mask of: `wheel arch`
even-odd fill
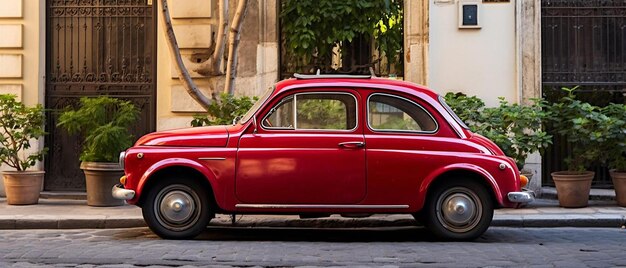
[[[459,164],[446,167],[434,172],[422,182],[419,190],[420,202],[422,208],[428,196],[432,191],[436,187],[447,180],[466,177],[471,180],[479,183],[487,188],[495,207],[499,207],[503,206],[504,198],[496,181],[487,171],[478,166],[469,164]]]
[[[141,207],[144,203],[146,194],[156,182],[158,180],[173,174],[187,178],[196,182],[206,188],[209,194],[209,200],[214,209],[213,211],[219,210],[218,198],[215,196],[214,185],[211,181],[215,178],[211,171],[198,163],[185,159],[168,159],[157,163],[150,168],[142,177],[138,185],[139,193],[141,193],[138,200],[137,205]]]

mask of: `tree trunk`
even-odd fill
[[[224,52],[226,36],[226,30],[229,24],[228,22],[229,8],[229,0],[220,0],[218,4],[219,10],[218,32],[216,38],[215,48],[212,54],[207,61],[200,64],[194,71],[202,75],[209,76],[218,76],[224,74],[222,64],[224,56]]]
[[[206,97],[198,88],[192,79],[188,71],[184,65],[176,39],[175,33],[174,33],[170,17],[167,0],[162,0],[162,14],[170,52],[176,61],[176,65],[175,66],[179,76],[180,81],[182,82],[183,86],[193,99],[198,103],[207,111],[213,100]]]
[[[240,32],[247,10],[249,0],[239,0],[235,15],[231,24],[229,36],[229,41],[228,60],[227,65],[225,85],[224,92],[230,94],[234,94],[234,80],[236,75],[237,55],[237,50],[239,45],[240,37]]]

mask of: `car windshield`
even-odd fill
[[[274,90],[274,86],[272,86],[267,89],[257,101],[248,111],[241,119],[238,123],[243,124],[250,120],[252,117],[260,107],[269,97]]]
[[[454,119],[459,125],[465,129],[468,129],[469,131],[469,128],[447,104],[442,96],[440,96],[438,97],[439,101],[446,110]]]

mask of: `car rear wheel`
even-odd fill
[[[427,228],[439,238],[450,240],[471,240],[476,238],[483,234],[488,228],[492,220],[493,214],[493,203],[486,187],[473,181],[463,180],[453,180],[439,185],[429,194],[425,208],[426,217],[424,217],[424,222]]]
[[[152,231],[162,238],[171,239],[190,239],[195,237],[205,230],[210,220],[210,205],[207,190],[199,184],[189,180],[178,180],[168,179],[160,182],[148,191],[142,210],[143,215],[146,222]]]

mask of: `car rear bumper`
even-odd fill
[[[124,200],[128,200],[133,199],[135,195],[135,191],[133,190],[125,189],[123,185],[119,184],[116,184],[112,189],[112,196],[116,199]]]
[[[534,196],[534,192],[530,191],[522,191],[520,192],[509,192],[507,195],[509,201],[515,203],[528,203],[534,201],[535,197]]]

